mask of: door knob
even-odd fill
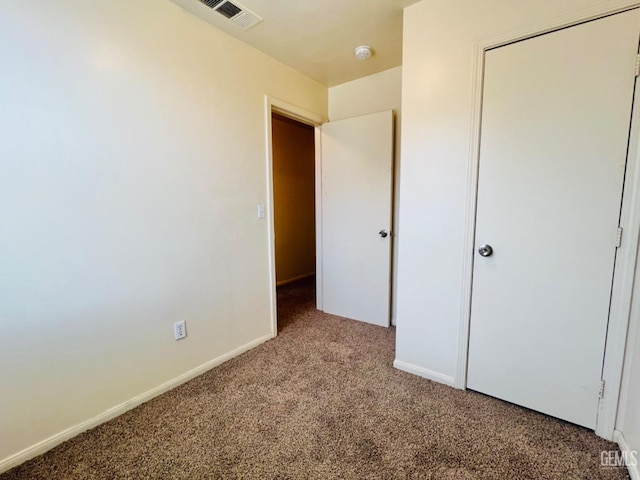
[[[383,229],[379,233],[380,237],[385,238],[387,237],[389,233],[388,231]]]
[[[490,245],[486,244],[483,245],[478,248],[478,252],[479,254],[484,257],[488,257],[492,255],[493,253],[493,249]]]

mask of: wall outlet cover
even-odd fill
[[[186,321],[182,320],[184,321],[179,321],[174,323],[174,336],[175,340],[179,340],[182,339],[186,337]]]

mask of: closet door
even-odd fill
[[[473,287],[467,387],[590,428],[595,428],[607,325],[634,87],[640,20],[639,10],[633,10],[487,51],[483,103]]]

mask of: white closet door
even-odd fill
[[[634,85],[640,23],[640,11],[633,10],[498,48],[486,53],[476,235],[467,387],[590,428],[595,428],[613,271]],[[478,253],[483,243],[493,247],[493,255],[484,257]]]

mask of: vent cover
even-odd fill
[[[220,4],[223,0],[200,0],[201,2],[211,8],[214,8]]]
[[[251,12],[245,10],[232,19],[232,21],[241,27],[245,30],[247,30],[261,22],[263,19],[259,17]]]
[[[201,2],[227,18],[228,19],[245,30],[247,30],[263,21],[263,19],[248,9],[237,2],[228,0],[198,0]]]
[[[235,16],[243,10],[231,2],[227,1],[215,10],[221,14],[230,19]]]

